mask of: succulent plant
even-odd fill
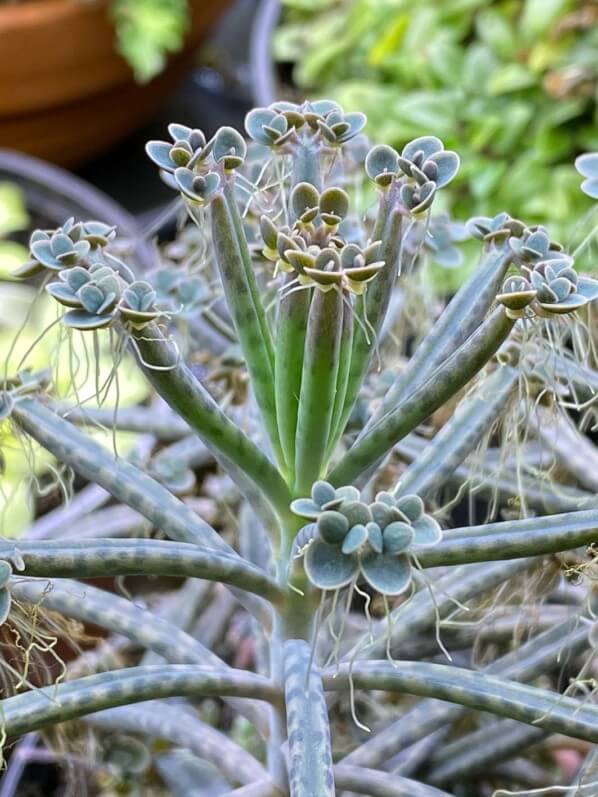
[[[441,532],[439,524],[429,515],[425,515],[423,503],[417,495],[406,495],[396,498],[389,492],[380,492],[371,505],[362,501],[359,492],[350,485],[335,489],[329,482],[321,481],[313,485],[311,498],[295,500],[291,506],[294,512],[302,517],[307,513],[316,521],[299,532],[298,538],[309,537],[302,548],[307,576],[314,586],[323,590],[336,590],[362,579],[375,590],[386,595],[397,595],[406,590],[411,582],[410,551],[440,542]],[[329,498],[318,505],[317,499]]]
[[[157,296],[156,292],[148,282],[141,280],[135,280],[122,292],[122,301],[119,308],[121,316],[127,321],[141,326],[155,319],[159,316],[159,311],[155,307]]]
[[[538,228],[530,231],[520,238],[513,239],[511,245],[517,256],[514,261],[520,266],[521,275],[508,277],[497,299],[511,312],[527,315],[532,311],[539,315],[547,316],[570,313],[586,305],[598,296],[598,286],[595,280],[585,277],[579,277],[574,267],[573,258],[562,252],[561,247],[550,240],[545,230]]]
[[[31,260],[24,267],[15,270],[14,275],[23,278],[37,273],[40,267],[56,274],[58,278],[46,285],[47,292],[60,304],[70,309],[62,317],[65,326],[83,331],[104,328],[118,321],[141,328],[159,316],[160,312],[156,307],[157,294],[149,283],[141,280],[134,280],[131,270],[107,250],[114,237],[115,229],[100,222],[92,221],[76,223],[71,218],[58,232],[37,231],[31,236],[30,245]]]
[[[186,127],[170,125],[171,143],[149,146],[149,154],[182,200],[197,231],[165,246],[163,263],[137,275],[135,264],[117,258],[113,230],[88,221],[33,235],[26,276],[41,268],[48,292],[63,309],[62,322],[92,340],[91,363],[101,335],[114,346],[114,372],[123,375],[125,349],[155,390],[157,400],[132,408],[93,407],[73,389],[71,401],[58,400],[46,375],[24,370],[2,382],[0,417],[27,447],[36,442],[56,458],[52,467],[90,482],[69,503],[39,519],[23,540],[0,539],[0,618],[9,638],[33,639],[29,650],[12,644],[5,671],[19,688],[1,702],[2,740],[81,718],[96,734],[98,755],[118,791],[153,788],[158,778],[166,794],[189,794],[194,789],[296,797],[330,797],[339,792],[430,797],[500,775],[492,767],[553,734],[598,742],[598,712],[587,687],[597,608],[591,591],[598,531],[595,445],[575,426],[576,412],[593,412],[598,383],[584,310],[596,295],[596,282],[576,273],[573,258],[542,229],[504,215],[474,218],[468,226],[480,241],[481,263],[420,340],[401,310],[412,295],[408,262],[428,243],[431,204],[453,176],[459,161],[433,136],[420,137],[401,150],[374,147],[364,164],[379,201],[374,219],[353,210],[354,193],[340,166],[366,120],[359,114],[345,114],[336,103],[320,101],[258,109],[247,116],[247,134],[266,148],[258,173],[240,134],[223,127],[210,141]],[[28,688],[27,667],[53,645],[59,616],[105,630],[107,639],[69,662],[63,677]],[[119,457],[82,427],[141,432],[134,450]],[[137,576],[125,597],[90,584],[90,578]],[[462,523],[449,509],[465,494],[484,522]],[[139,580],[158,577],[159,597],[137,594]],[[407,747],[410,767],[396,774],[397,755]],[[567,658],[571,683],[552,677]],[[436,244],[448,247],[444,217]],[[403,695],[425,698],[408,710]],[[326,702],[330,692],[343,692],[343,700]],[[168,576],[177,579],[171,592],[162,586]],[[362,719],[374,730],[365,738]]]
[[[168,173],[174,173],[178,168],[191,167],[197,162],[205,159],[209,154],[210,149],[207,145],[205,134],[200,130],[191,128],[187,126],[173,123],[167,128],[171,138],[171,142],[151,140],[146,145],[146,152],[153,162],[162,170]]]
[[[289,102],[276,102],[266,108],[256,108],[249,112],[246,121],[246,130],[250,138],[259,143],[272,148],[279,148],[295,141],[303,135],[319,135],[329,146],[338,146],[346,143],[359,134],[366,124],[366,117],[360,112],[346,114],[337,103],[327,100],[319,100],[301,105]]]

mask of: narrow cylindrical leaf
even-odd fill
[[[245,278],[253,304],[257,321],[261,332],[264,347],[271,367],[273,367],[274,359],[274,352],[270,329],[262,302],[262,297],[257,283],[251,256],[244,229],[243,223],[236,200],[232,183],[226,180],[223,194],[236,234],[238,247],[243,262]]]
[[[311,297],[310,290],[290,290],[281,300],[279,305],[276,329],[275,364],[275,395],[277,420],[281,444],[289,474],[289,483],[293,482],[295,463],[295,444],[297,425],[297,419],[303,367],[303,360],[306,334]]]
[[[526,421],[539,439],[549,446],[555,460],[585,488],[595,494],[598,490],[598,450],[588,437],[580,433],[569,418],[562,412],[541,407],[533,407],[526,417]]]
[[[1,701],[0,707],[5,735],[10,738],[54,724],[77,718],[109,708],[155,699],[182,696],[245,697],[277,703],[280,699],[280,691],[265,678],[245,671],[229,669],[223,670],[193,665],[165,665],[161,666],[138,667],[92,675],[72,681],[36,689]]]
[[[559,666],[564,643],[571,656],[588,646],[588,626],[580,620],[580,616],[576,613],[570,619],[532,638],[528,642],[499,658],[485,668],[484,673],[499,675],[504,678],[528,681]],[[364,766],[378,766],[401,750],[419,741],[448,723],[459,719],[465,712],[464,707],[430,699],[422,701],[397,720],[372,737],[348,756],[345,761]],[[511,563],[500,563],[503,567]],[[480,586],[479,592],[484,591]]]
[[[345,304],[343,308],[343,321],[339,357],[339,368],[337,376],[337,384],[327,449],[325,457],[326,461],[333,455],[334,449],[344,430],[343,419],[345,415],[346,398],[351,374],[351,364],[355,324],[354,319],[355,310]]]
[[[446,792],[421,782],[402,777],[394,772],[382,772],[375,770],[343,764],[338,764],[334,769],[337,788],[363,795],[368,795],[372,797],[452,797]]]
[[[372,427],[383,415],[391,410],[417,389],[433,372],[438,366],[462,345],[482,322],[496,295],[499,290],[511,258],[509,248],[493,248],[487,253],[479,267],[462,286],[421,343],[405,368],[396,379],[392,386],[386,394],[379,409],[372,417],[366,426],[366,430]]]
[[[304,353],[295,443],[295,480],[294,491],[297,496],[309,494],[312,485],[321,475],[332,418],[339,366],[339,357],[342,328],[343,303],[341,294],[334,289],[326,292],[316,289],[310,307]]]
[[[561,733],[594,743],[598,742],[598,707],[566,696],[483,673],[450,666],[423,662],[356,662],[350,671],[348,665],[341,665],[340,672],[334,671],[323,673],[324,688],[337,691],[347,688],[350,676],[356,688],[360,688],[412,694],[444,700],[531,724],[550,732]]]
[[[570,394],[581,401],[585,401],[595,396],[598,391],[598,372],[578,362],[570,352],[553,350],[549,362],[546,361],[545,352],[539,348],[523,359],[519,366],[528,376],[550,382],[555,377],[568,388]]]
[[[303,640],[292,639],[284,644],[284,663],[285,693],[289,750],[289,776],[291,797],[334,797],[335,793],[328,714],[319,670],[312,660],[309,644]]]
[[[230,785],[212,764],[187,750],[178,748],[168,752],[154,753],[152,762],[165,785],[171,797],[217,797],[230,791]]]
[[[225,797],[287,797],[288,792],[282,789],[270,778],[261,780],[249,785],[243,786],[227,793]],[[203,795],[198,795],[198,797],[203,797]]]
[[[356,443],[328,476],[329,481],[339,485],[351,483],[362,473],[379,460],[403,437],[411,431],[467,383],[486,363],[496,352],[512,330],[515,321],[507,317],[503,309],[499,306],[457,351],[452,354],[420,387],[403,402],[378,421],[361,440]]]
[[[173,412],[157,412],[153,409],[144,407],[120,407],[115,415],[114,408],[80,406],[72,405],[65,402],[53,401],[49,404],[53,410],[76,425],[94,423],[119,430],[145,434],[152,434],[161,441],[166,443],[178,440],[191,432],[189,425],[181,418]]]
[[[234,220],[231,216],[231,206],[235,203],[218,194],[209,204],[214,251],[227,303],[251,378],[251,383],[274,451],[280,464],[284,462],[277,429],[274,393],[274,371],[273,354],[267,342],[256,303],[260,298],[254,299]]]
[[[466,481],[475,494],[494,501],[499,496],[504,504],[522,501],[522,495],[526,505],[544,513],[558,513],[586,509],[598,505],[598,497],[592,494],[567,485],[559,484],[556,490],[553,482],[543,479],[537,479],[525,473],[519,473],[507,468],[498,469],[493,462],[476,462],[473,468],[465,464],[459,465],[447,478],[448,483],[459,489]],[[399,442],[396,448],[402,459],[413,462],[423,453],[425,442],[415,435],[408,435]]]
[[[518,377],[517,370],[508,366],[498,368],[488,379],[482,382],[473,395],[461,404],[451,418],[426,447],[423,452],[403,473],[395,491],[397,496],[413,493],[423,496],[440,486],[475,448],[484,434],[490,430],[494,422],[507,403],[508,396]]]
[[[48,409],[36,398],[21,398],[15,407],[13,417],[19,426],[63,463],[73,468],[77,473],[103,487],[116,498],[135,509],[174,539],[200,544],[216,550],[225,550],[232,554],[232,550],[214,530],[182,502],[173,496],[169,491],[138,468],[122,458],[117,458],[106,448]]]
[[[146,650],[151,650],[173,664],[199,664],[214,667],[228,668],[227,664],[193,637],[176,627],[173,623],[120,597],[86,584],[64,579],[43,579],[37,580],[20,578],[12,581],[10,591],[19,602],[42,606],[48,610],[59,612],[67,617],[100,627],[127,638]],[[260,729],[262,733],[267,733],[267,722],[263,707],[256,703],[230,699],[235,710],[246,717]]]
[[[95,539],[78,542],[69,540],[34,542],[0,540],[0,559],[11,560],[23,566],[21,573],[30,576],[76,577],[81,578],[139,574],[152,575],[197,577],[233,585],[276,602],[283,601],[285,593],[274,581],[258,568],[233,553],[212,550],[189,544],[158,540],[127,540]]]
[[[238,477],[239,472],[257,486],[278,512],[286,513],[289,502],[289,491],[279,472],[264,454],[220,408],[216,402],[191,371],[181,360],[176,348],[167,341],[156,325],[152,325],[140,333],[134,333],[139,363],[146,377],[157,391],[198,434],[242,489],[246,486]]]
[[[433,600],[428,589],[419,589],[408,603],[392,611],[389,622],[386,617],[378,621],[372,627],[372,641],[366,646],[359,644],[360,657],[377,658],[384,655],[390,634],[390,648],[394,656],[400,657],[403,644],[419,633],[428,631],[435,624],[437,616],[444,618],[452,612],[457,602],[465,602],[532,568],[539,563],[541,558],[465,565],[453,567],[435,582],[436,598]],[[355,652],[354,647],[343,659],[348,661]]]
[[[226,735],[200,719],[191,709],[163,701],[151,701],[141,704],[109,709],[92,715],[86,719],[92,726],[112,731],[140,734],[153,739],[166,741],[175,746],[192,751],[198,756],[216,765],[232,784],[245,784],[267,777],[266,771],[254,757]]]
[[[500,560],[559,552],[598,542],[598,509],[593,509],[563,514],[459,528],[446,531],[442,542],[435,549],[422,547],[418,554],[418,561],[425,567],[483,561]]]
[[[501,720],[481,727],[478,731],[467,734],[453,742],[445,745],[440,751],[441,755],[432,759],[428,776],[430,782],[439,785],[468,779],[523,751],[529,746],[537,743],[547,736],[547,731],[520,723],[514,720]]]
[[[68,536],[68,532],[72,530],[73,522],[95,511],[109,500],[110,495],[104,488],[92,483],[84,487],[73,496],[68,504],[61,505],[40,517],[27,529],[27,538],[31,540],[36,539],[45,539],[63,536]]]
[[[378,219],[374,232],[374,240],[381,240],[379,259],[385,262],[384,267],[367,287],[366,293],[358,297],[355,306],[355,311],[362,323],[355,324],[343,411],[337,425],[336,435],[338,439],[344,430],[361,388],[377,345],[377,338],[387,313],[399,269],[402,243],[402,217],[396,205],[395,189],[393,185],[381,199]]]

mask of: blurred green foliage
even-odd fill
[[[370,138],[400,147],[413,137],[433,132],[461,154],[462,166],[452,194],[454,216],[491,215],[504,210],[531,223],[544,223],[565,240],[575,237],[575,224],[592,205],[581,193],[573,162],[578,153],[598,148],[597,101],[598,67],[598,3],[594,0],[403,0],[285,0],[286,12],[273,44],[278,61],[294,63],[293,78],[301,93],[320,94],[336,99],[348,110],[362,110],[368,115]]]
[[[187,0],[114,0],[112,7],[112,15],[116,26],[118,50],[133,68],[136,79],[140,82],[147,82],[163,70],[168,55],[181,50],[189,24],[189,10]]]

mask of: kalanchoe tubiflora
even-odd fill
[[[6,697],[0,706],[2,739],[83,716],[98,735],[107,761],[120,760],[120,790],[130,789],[132,774],[161,780],[172,795],[200,788],[283,797],[331,797],[340,792],[435,797],[451,786],[442,741],[468,749],[478,710],[503,718],[524,746],[552,733],[598,742],[598,712],[589,700],[529,685],[557,669],[564,653],[574,663],[588,646],[596,609],[585,591],[557,580],[560,553],[581,581],[595,564],[584,548],[598,540],[594,445],[577,432],[565,408],[594,400],[598,375],[575,355],[589,349],[573,313],[592,302],[597,283],[576,273],[572,258],[542,230],[506,215],[472,219],[467,228],[480,242],[481,262],[418,344],[405,312],[410,265],[424,247],[453,264],[462,232],[430,209],[459,167],[458,158],[433,135],[418,138],[399,151],[379,144],[360,160],[379,202],[362,220],[351,176],[343,172],[366,118],[321,100],[255,109],[245,119],[250,149],[239,132],[223,127],[209,140],[201,131],[173,124],[169,141],[149,143],[147,153],[182,201],[197,235],[184,231],[142,275],[115,256],[114,230],[98,222],[66,222],[60,230],[33,233],[30,260],[18,274],[38,277],[61,309],[63,325],[91,335],[95,357],[100,337],[118,347],[112,371],[131,367],[126,348],[163,402],[118,410],[60,401],[46,375],[24,370],[0,383],[0,419],[13,425],[19,440],[36,441],[56,458],[63,474],[70,469],[94,484],[67,506],[37,522],[28,539],[0,541],[0,622],[9,626],[49,610],[52,630],[57,613],[109,632],[106,644],[76,660],[59,684]],[[89,578],[132,575],[189,579],[163,603],[132,600],[89,585]],[[137,450],[119,457],[78,427],[85,423],[143,432]],[[470,500],[486,495],[490,522],[456,528],[443,498],[458,499],[471,484]],[[368,742],[346,734],[344,709],[328,705],[325,692],[343,690],[375,731]],[[450,771],[463,780],[494,765],[495,743],[450,756]],[[395,716],[395,701],[353,700],[355,688],[433,698]],[[228,729],[232,710],[265,742],[241,746]],[[226,704],[226,720],[210,726],[203,696]],[[418,741],[426,754],[408,754],[409,772],[395,773],[398,752]],[[208,646],[229,621],[233,600],[240,604],[225,645]],[[487,607],[506,612],[502,628],[482,621]],[[381,595],[386,618],[373,621],[369,602]],[[505,624],[513,638],[531,640],[505,655]],[[459,650],[459,663],[430,661],[449,648]],[[86,514],[85,507],[109,496],[113,503]],[[73,379],[85,371],[72,349]],[[558,418],[558,435],[550,437],[549,412]],[[197,614],[209,592],[211,604],[196,626]],[[234,650],[234,668],[218,657]],[[365,634],[360,606],[371,622]],[[215,474],[214,458],[229,480]],[[264,156],[257,169],[254,144]],[[490,656],[489,669],[475,671]]]
[[[291,507],[298,516],[312,518],[314,522],[304,527],[296,538],[301,545],[300,553],[304,553],[306,573],[312,584],[321,590],[334,590],[363,581],[375,590],[385,595],[399,595],[410,586],[412,562],[409,554],[417,551],[420,546],[436,545],[441,539],[441,529],[436,520],[424,512],[423,501],[416,495],[404,495],[397,498],[388,492],[379,492],[372,503],[364,502],[358,490],[350,486],[335,489],[329,482],[319,481],[313,486],[311,498],[294,500]]]
[[[389,186],[393,181],[399,179],[401,201],[406,209],[414,216],[422,214],[431,207],[438,189],[444,187],[452,180],[459,168],[459,159],[455,152],[445,151],[441,140],[433,136],[424,136],[416,139],[406,145],[400,155],[392,148],[386,145],[378,145],[371,150],[366,159],[365,166],[368,176],[381,187]]]
[[[87,262],[88,257],[109,244],[116,237],[116,228],[99,221],[76,222],[74,218],[69,218],[63,226],[55,230],[36,230],[32,235],[30,241],[30,250],[31,260],[26,263],[15,272],[15,276],[22,277],[32,276],[45,270],[58,272],[67,267],[73,267]]]
[[[492,242],[496,243],[501,242],[512,237],[515,241],[519,241],[525,230],[525,225],[520,221],[511,217],[505,212],[497,214],[495,217],[474,217],[469,220],[467,225],[472,236],[486,242]]]
[[[171,142],[153,140],[146,144],[146,152],[155,164],[163,171],[169,173],[174,173],[177,168],[182,167],[192,168],[194,164],[205,159],[209,154],[212,145],[207,145],[206,138],[201,130],[190,128],[184,125],[174,123],[169,125],[168,130],[172,140]]]
[[[155,319],[159,316],[159,312],[156,308],[157,295],[151,284],[146,281],[140,280],[135,280],[123,290],[119,310],[122,318],[136,326],[141,327]]]
[[[263,216],[260,225],[266,246],[263,251],[264,257],[275,261],[275,275],[280,271],[293,275],[300,285],[315,287],[325,292],[335,289],[343,289],[354,294],[364,294],[367,285],[385,265],[379,258],[380,242],[376,241],[363,248],[354,243],[346,243],[338,232],[339,225],[346,216],[349,208],[349,198],[341,188],[329,188],[320,194],[310,183],[298,183],[291,193],[290,202],[293,213],[297,219],[292,229],[287,226],[277,228],[268,216]]]
[[[325,144],[331,147],[338,147],[348,142],[362,131],[366,123],[366,117],[360,113],[345,113],[337,103],[327,100],[320,100],[299,105],[288,102],[277,102],[266,108],[257,108],[249,112],[246,119],[246,130],[251,139],[259,143],[278,150],[288,145],[292,145],[305,138],[319,139]]]
[[[578,276],[574,266],[574,259],[562,251],[560,245],[551,241],[546,231],[542,228],[533,228],[520,238],[510,239],[510,244],[514,253],[513,263],[521,273],[507,277],[497,300],[512,314],[518,317],[529,317],[534,314],[543,317],[568,314],[583,307],[598,296],[598,283],[589,277]]]
[[[83,331],[104,328],[118,321],[140,329],[158,317],[160,312],[156,305],[157,294],[148,282],[136,279],[128,266],[109,252],[109,246],[115,236],[115,229],[97,221],[77,222],[72,219],[57,231],[37,231],[31,236],[30,247],[31,261],[14,273],[17,277],[31,276],[42,268],[58,277],[45,286],[47,291],[59,304],[69,309],[61,316],[65,326]]]

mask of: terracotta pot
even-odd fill
[[[191,23],[184,51],[171,58],[165,71],[147,85],[136,84],[130,68],[114,50],[114,30],[110,20],[109,0],[34,0],[0,7],[0,50],[2,62],[0,73],[0,146],[19,150],[63,165],[74,166],[107,148],[140,125],[155,109],[175,86],[191,63],[193,50],[228,4],[228,0],[190,0]]]

